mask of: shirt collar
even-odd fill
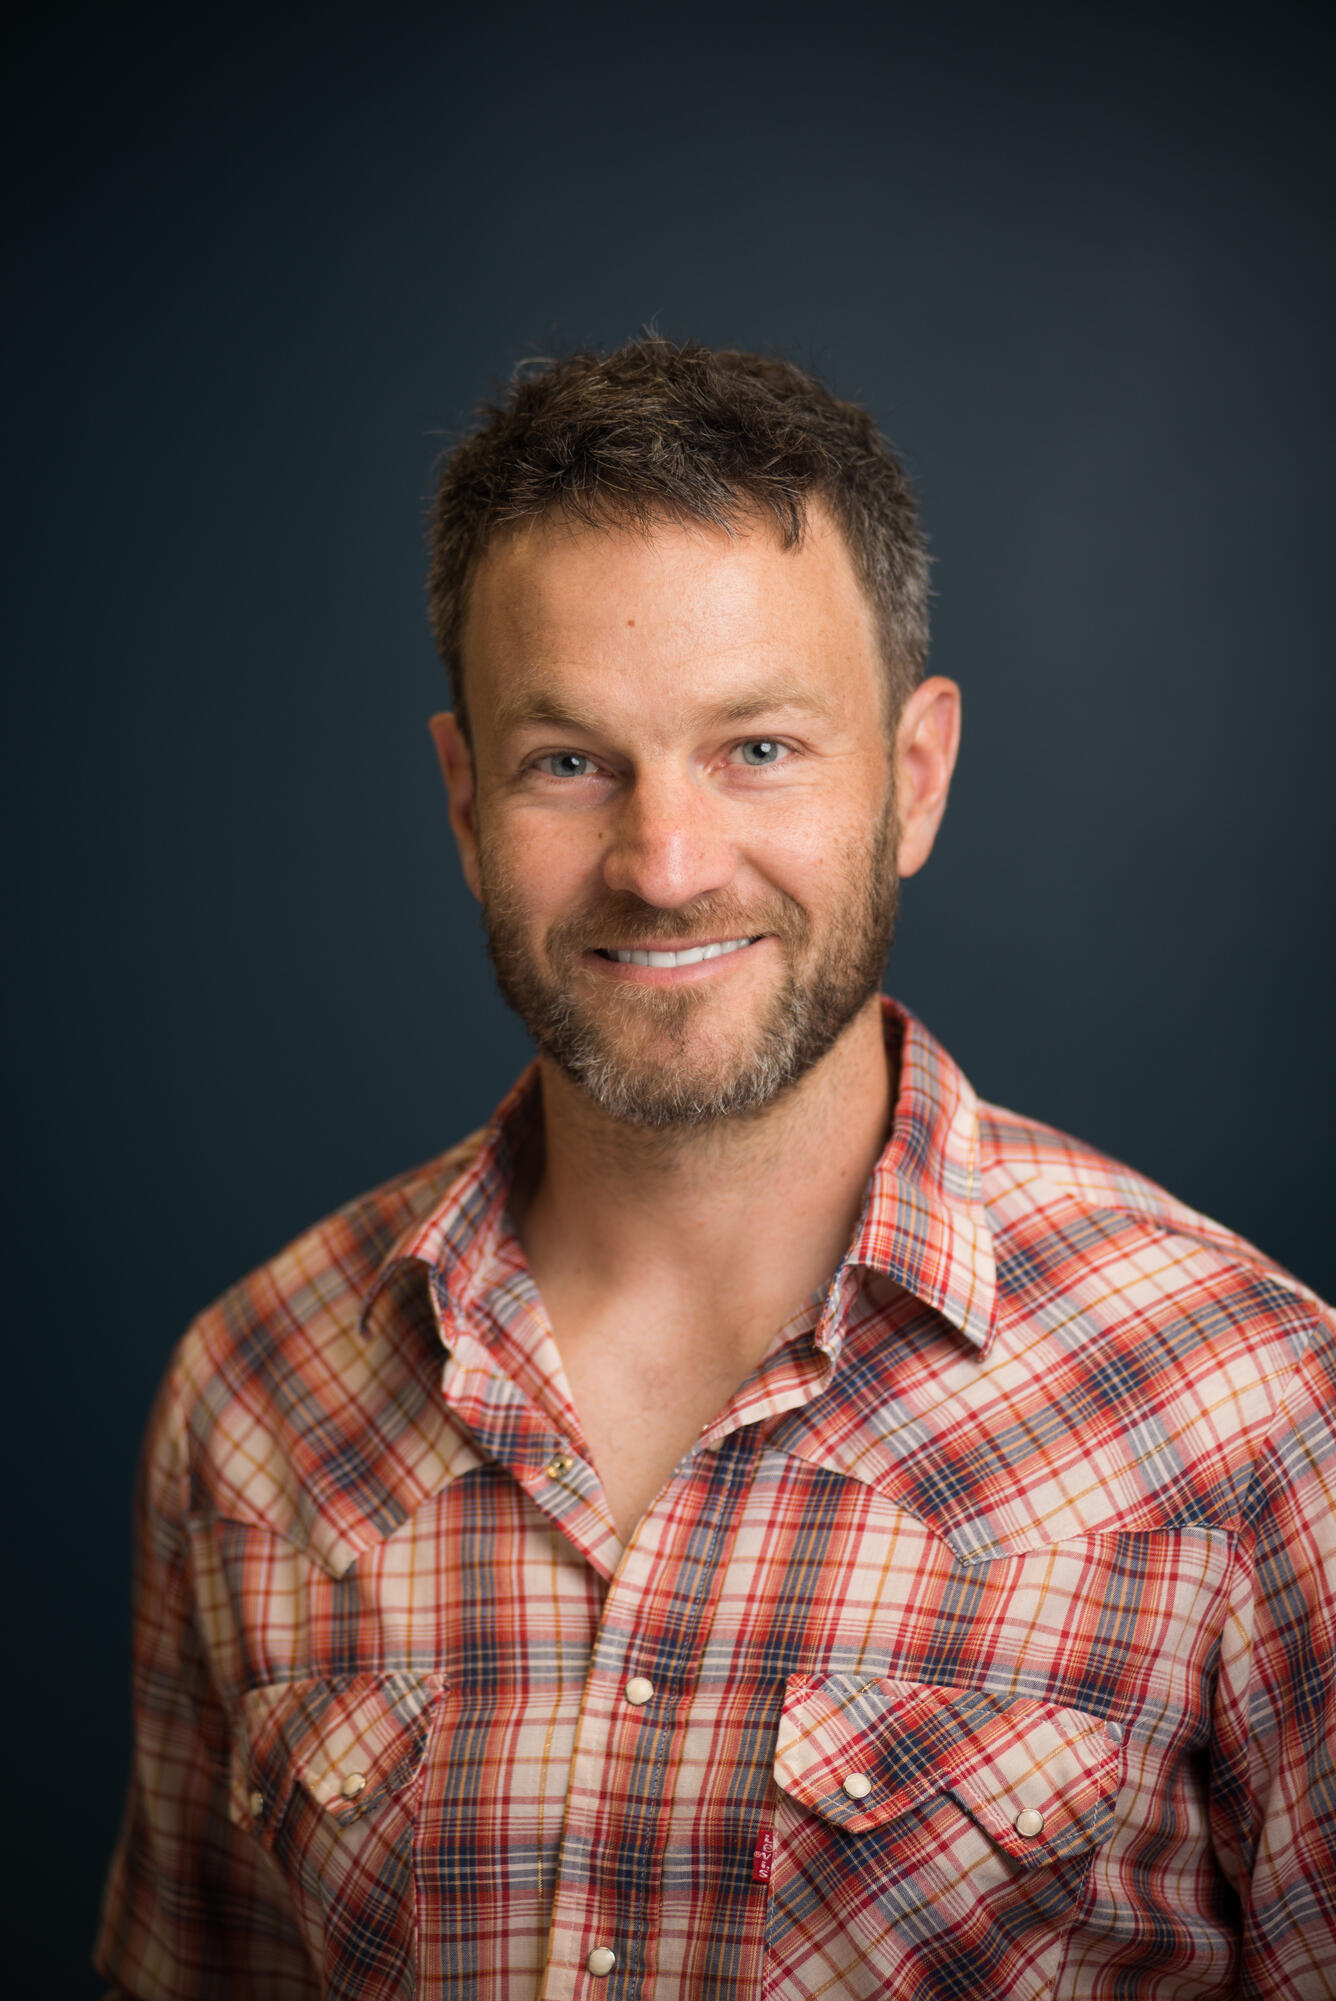
[[[982,1353],[989,1347],[995,1323],[996,1271],[992,1233],[985,1208],[980,1161],[978,1101],[972,1087],[946,1050],[908,1010],[886,997],[882,1000],[888,1044],[899,1038],[899,1081],[890,1137],[872,1175],[865,1206],[844,1264],[882,1273],[938,1312]]]
[[[525,1143],[538,1129],[541,1113],[541,1085],[537,1061],[529,1064],[476,1139],[476,1147],[462,1172],[452,1177],[444,1196],[399,1238],[381,1264],[362,1300],[358,1325],[364,1334],[377,1298],[392,1279],[409,1266],[426,1266],[436,1275],[437,1291],[459,1305],[469,1294],[474,1276],[485,1263],[495,1241]]]
[[[891,1134],[871,1178],[865,1205],[840,1274],[859,1267],[885,1276],[938,1312],[982,1353],[990,1345],[995,1317],[996,1275],[992,1237],[984,1205],[979,1156],[978,1102],[969,1083],[944,1048],[906,1008],[882,998],[888,1047],[899,1043],[899,1078]],[[471,1161],[431,1211],[412,1225],[386,1256],[363,1300],[358,1324],[364,1332],[375,1300],[391,1277],[409,1265],[425,1265],[435,1274],[437,1294],[462,1307],[495,1242],[522,1148],[537,1127],[542,1101],[537,1063],[527,1068],[495,1113]]]

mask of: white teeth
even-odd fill
[[[640,950],[608,950],[608,956],[619,963],[623,963],[666,968],[693,964],[737,951],[751,943],[751,938],[744,937],[735,940],[691,948],[676,952]]]

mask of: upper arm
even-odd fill
[[[1228,1620],[1222,1637],[1212,1773],[1212,1826],[1217,1858],[1239,1898],[1242,1927],[1241,1994],[1308,2001],[1331,1992],[1336,1950],[1336,1357],[1330,1325],[1323,1322],[1279,1414],[1257,1474],[1237,1548]]]
[[[230,1741],[229,1719],[213,1682],[196,1620],[185,1515],[183,1429],[174,1379],[170,1375],[157,1400],[144,1443],[134,1507],[133,1760],[125,1813],[108,1880],[94,1957],[97,1970],[139,2001],[210,2001],[263,1995],[267,2001],[310,2001],[320,1988],[278,1877],[266,1855],[229,1819]]]

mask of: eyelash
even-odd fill
[[[739,740],[730,747],[730,755],[749,745],[774,744],[784,754],[771,764],[743,765],[739,768],[751,770],[773,769],[797,754],[792,746],[783,740],[766,736],[757,736]],[[532,768],[539,771],[542,776],[558,778],[558,774],[541,769],[547,761],[565,757],[577,757],[592,765],[596,765],[596,761],[589,754],[570,751],[540,753],[532,762]],[[571,782],[594,774],[586,772],[574,775],[564,774],[560,777]]]

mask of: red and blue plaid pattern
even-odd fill
[[[177,1352],[148,1432],[138,1506],[134,1774],[96,1956],[105,1975],[142,2001],[354,1997],[361,2001],[692,2001],[1096,1997],[1316,1997],[1336,1994],[1336,1508],[1336,1362],[1331,1311],[1250,1247],[1088,1147],[978,1101],[948,1056],[910,1015],[887,1005],[900,1071],[894,1127],[845,1261],[682,1462],[624,1549],[614,1530],[505,1202],[538,1102],[531,1072],[485,1134],[343,1209],[236,1287],[196,1322]]]

